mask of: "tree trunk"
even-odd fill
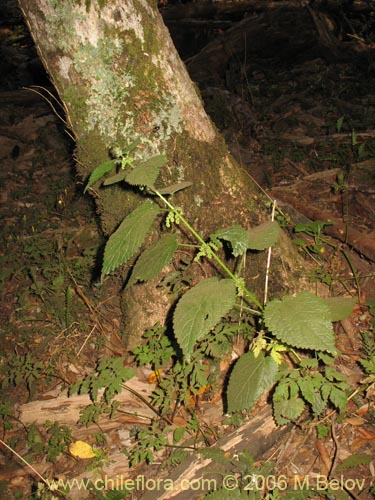
[[[166,155],[168,162],[161,172],[160,183],[165,186],[184,181],[192,181],[194,186],[174,195],[174,203],[182,207],[185,216],[204,237],[218,229],[235,224],[250,227],[267,217],[265,209],[260,206],[251,178],[232,159],[223,140],[204,111],[200,97],[176,51],[155,4],[144,0],[83,1],[65,0],[18,0],[41,57],[65,107],[67,123],[75,138],[78,176],[86,180],[94,168],[108,160],[113,146],[124,148],[137,139],[141,141],[142,149],[138,148],[139,154],[145,158],[158,154]],[[172,300],[165,292],[156,289],[156,281],[132,287],[124,293],[125,334],[131,347],[137,343],[144,330],[158,321],[164,322]],[[109,235],[127,214],[139,204],[143,196],[117,186],[100,188],[97,182],[91,190],[95,197],[104,232]],[[286,272],[295,267],[295,257],[284,236],[274,253],[272,271],[270,277],[274,293],[289,291],[295,285]],[[259,297],[264,283],[259,277],[265,269],[266,256],[253,254],[247,277],[249,286]],[[211,276],[215,271],[210,265],[203,268],[204,276]],[[194,272],[201,273],[203,267],[197,265]],[[153,239],[157,238],[159,230],[154,230]]]

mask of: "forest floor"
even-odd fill
[[[108,287],[99,287],[96,283],[104,243],[90,198],[83,195],[83,183],[74,178],[73,142],[64,129],[63,115],[16,8],[8,1],[7,20],[0,25],[0,146],[1,218],[0,275],[1,300],[0,321],[0,373],[1,389],[0,412],[0,499],[50,498],[41,478],[94,478],[122,474],[132,478],[124,448],[134,445],[133,425],[143,425],[140,416],[112,421],[108,416],[88,428],[76,422],[89,399],[78,395],[68,410],[69,398],[61,392],[94,370],[100,358],[126,355],[121,337],[120,278],[113,277]],[[292,43],[300,38],[285,27],[289,47],[268,48],[265,36],[264,49],[228,63],[225,70],[199,82],[206,109],[226,139],[233,155],[258,185],[260,199],[277,200],[280,220],[307,261],[315,267],[308,277],[312,283],[324,283],[332,296],[355,297],[357,304],[349,318],[334,324],[339,352],[335,367],[346,376],[353,392],[344,415],[326,414],[323,419],[300,422],[277,440],[256,462],[257,468],[274,461],[273,477],[289,484],[291,477],[329,477],[332,496],[337,481],[343,482],[335,498],[374,499],[375,463],[375,428],[374,373],[365,385],[359,358],[375,363],[375,109],[374,62],[362,56],[327,60],[319,51],[297,48]],[[232,430],[223,424],[222,404],[217,395],[210,401],[201,401],[200,415],[210,428]],[[88,460],[69,452],[69,443],[78,440],[94,444],[103,452]],[[146,397],[154,388],[151,370],[138,369],[134,388]],[[112,492],[93,489],[90,499],[141,498],[142,486],[137,493]],[[136,467],[136,473],[156,478],[167,459],[161,452],[153,465]],[[328,436],[316,438],[316,427],[323,422],[329,426]],[[14,455],[15,451],[31,464],[33,470]],[[84,498],[83,491],[76,492],[67,498]],[[149,417],[148,406],[141,413]]]

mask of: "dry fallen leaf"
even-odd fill
[[[153,384],[157,382],[161,379],[163,372],[160,368],[159,370],[153,371],[148,377],[148,383]]]
[[[83,459],[88,459],[96,457],[96,455],[91,445],[83,441],[78,440],[72,443],[70,443],[69,448],[70,453],[75,457]]]
[[[363,425],[365,421],[364,418],[357,416],[353,416],[355,417],[350,417],[345,419],[345,422],[349,423],[350,425],[355,426]]]

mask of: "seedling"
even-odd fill
[[[325,253],[325,246],[324,242],[321,237],[324,227],[332,225],[331,222],[316,221],[312,221],[307,223],[302,223],[296,224],[294,228],[294,232],[299,233],[301,232],[305,233],[313,238],[313,243],[307,243],[303,240],[294,240],[294,243],[305,248],[309,251],[315,254],[321,254]]]

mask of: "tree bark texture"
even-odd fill
[[[34,39],[41,58],[65,107],[67,123],[75,138],[78,176],[86,180],[93,169],[110,158],[110,150],[115,146],[124,148],[138,138],[142,142],[136,154],[144,158],[164,153],[169,161],[160,176],[160,185],[165,186],[183,181],[192,181],[194,186],[174,195],[174,203],[182,207],[186,217],[204,237],[219,229],[237,223],[249,228],[265,218],[264,210],[259,208],[251,179],[232,159],[224,142],[205,112],[199,95],[176,51],[156,6],[147,0],[80,1],[76,0],[18,0]],[[134,337],[129,346],[135,345],[142,332],[157,321],[164,321],[172,302],[164,292],[156,289],[156,281],[142,285],[135,285],[125,292],[123,302],[126,328],[125,335]],[[141,195],[117,186],[104,188],[94,185],[92,191],[95,197],[104,232],[109,235],[128,213],[143,200]],[[272,281],[274,288],[285,291],[293,288],[286,271],[294,266],[294,255],[291,264],[285,262],[292,255],[284,238],[275,253]],[[266,256],[251,257],[250,286],[261,291],[263,283],[257,278],[265,266]],[[213,274],[212,268],[208,267],[203,270],[203,276]],[[155,230],[152,238],[157,238],[159,230]]]

